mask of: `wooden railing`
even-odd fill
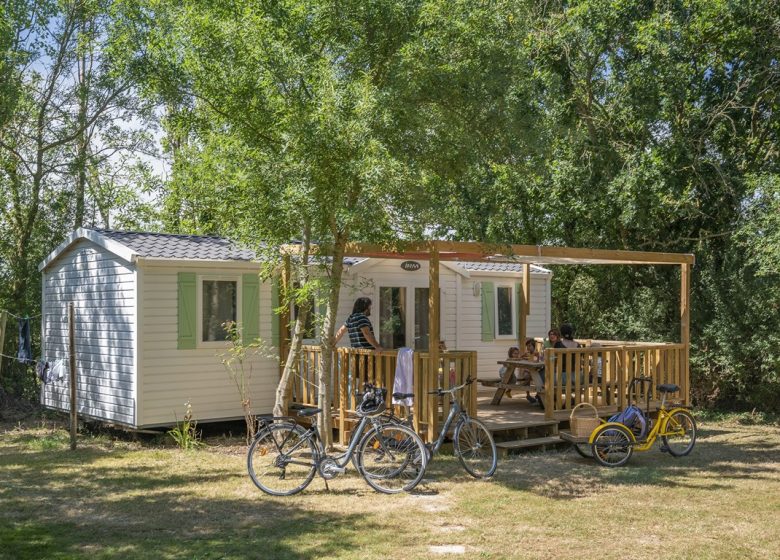
[[[342,443],[346,443],[349,429],[355,421],[354,412],[359,403],[357,395],[367,382],[386,388],[390,402],[394,383],[397,357],[397,350],[376,351],[350,348],[337,348],[334,353],[333,370],[330,379],[332,402],[331,411]],[[440,423],[448,416],[450,405],[448,399],[440,399],[427,393],[440,386],[446,388],[462,383],[470,375],[476,379],[477,356],[476,352],[447,351],[440,353],[439,364],[434,367],[427,352],[415,352],[413,362],[413,401],[415,430],[429,440],[435,439]],[[318,406],[318,374],[320,361],[321,347],[305,345],[302,350],[297,374],[291,384],[291,402],[305,405]],[[477,395],[475,384],[466,388],[460,400],[469,414],[476,416]],[[404,415],[400,407],[395,407],[395,414]]]
[[[645,397],[640,386],[635,386],[632,395],[627,395],[631,378],[643,376],[653,378],[653,387],[665,383],[674,383],[682,388],[675,398],[689,405],[690,386],[687,374],[687,351],[683,344],[654,344],[630,343],[617,346],[600,345],[574,349],[545,349],[545,415],[552,420],[556,411],[568,410],[585,401],[599,408],[615,405],[619,410],[627,406],[629,400],[643,402]],[[650,400],[655,400],[655,388]]]

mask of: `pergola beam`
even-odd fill
[[[431,249],[436,249],[440,261],[477,261],[546,264],[602,264],[691,265],[695,263],[695,257],[691,254],[613,250],[548,246],[479,243],[474,242],[428,241],[388,245],[361,243],[347,243],[344,256],[428,260]]]

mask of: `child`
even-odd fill
[[[520,358],[520,351],[519,347],[515,346],[511,346],[508,350],[507,358],[511,360]],[[502,380],[508,369],[508,368],[512,367],[513,371],[516,368],[511,366],[503,365],[499,371],[499,376]],[[517,383],[517,375],[513,372],[508,381],[508,383]],[[511,392],[508,388],[505,392],[505,397],[512,398]]]
[[[536,344],[534,338],[527,338],[525,342],[525,351],[519,359],[536,362],[540,361],[540,357],[536,350]],[[526,392],[526,400],[532,404],[539,402],[540,398],[538,393],[536,397],[530,395],[530,392]],[[531,373],[528,369],[523,371],[528,381],[529,385],[531,381]]]

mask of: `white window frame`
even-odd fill
[[[197,276],[196,289],[196,348],[223,348],[230,343],[227,341],[203,341],[203,285],[204,281],[226,281],[235,282],[237,291],[236,298],[236,320],[239,325],[242,321],[242,283],[240,274],[206,274]]]
[[[517,334],[516,305],[516,297],[514,284],[495,284],[495,291],[494,303],[495,311],[495,339],[499,340],[503,339],[507,340],[516,338]],[[509,334],[499,334],[499,298],[498,296],[499,290],[504,288],[509,289],[510,301],[510,316],[512,323],[512,332]]]

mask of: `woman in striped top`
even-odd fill
[[[334,340],[334,346],[342,338],[345,333],[349,332],[350,345],[354,348],[362,348],[382,350],[381,346],[374,335],[372,324],[368,318],[370,316],[372,303],[369,297],[360,297],[354,302],[352,314],[347,319],[344,325],[341,326],[335,335]]]

